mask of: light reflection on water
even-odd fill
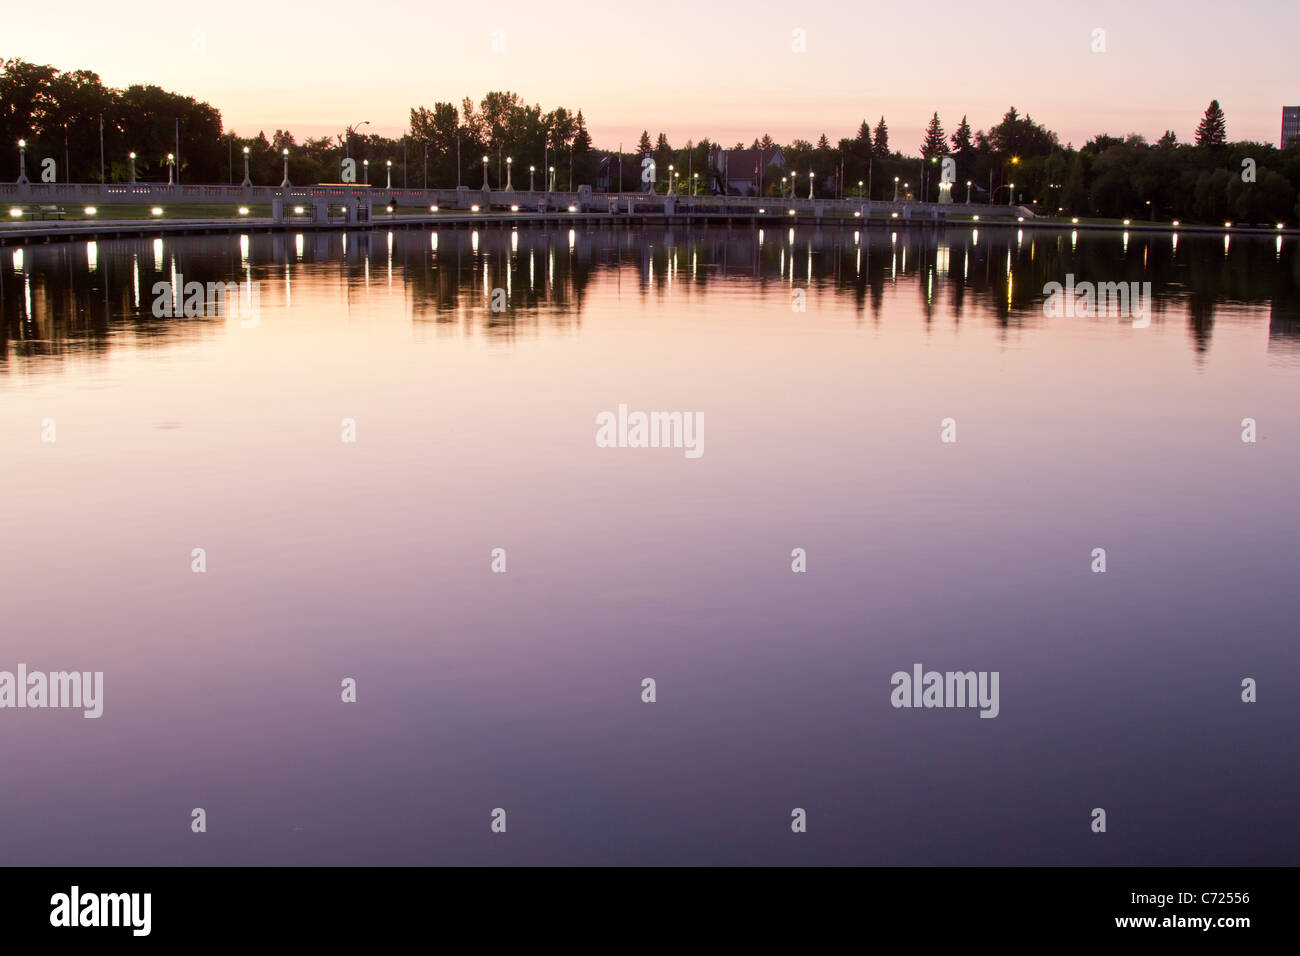
[[[0,665],[105,671],[105,715],[0,711],[0,815],[26,825],[0,829],[0,852],[13,863],[578,862],[1290,863],[1300,782],[1288,744],[1300,713],[1295,625],[1294,481],[1297,470],[1297,251],[1287,240],[1156,235],[1049,232],[984,227],[941,232],[660,230],[452,230],[231,236],[34,246],[0,253],[0,445],[4,450],[0,567],[5,624]],[[1001,672],[1001,715],[891,709],[889,675],[913,665]],[[706,454],[595,447],[594,417],[618,406],[704,413]],[[1094,281],[1152,281],[1156,314],[1144,330],[1125,318],[1046,318],[1042,287],[1069,274]],[[256,284],[258,314],[155,318],[156,282]],[[1126,823],[1099,842],[1086,829],[1094,805]],[[1269,689],[1268,706],[1238,702],[1244,676]],[[510,841],[491,842],[488,813],[509,809]],[[188,833],[192,807],[208,810],[210,840]],[[791,843],[789,813],[807,807],[810,832]],[[358,704],[338,702],[342,677],[358,680]],[[1107,575],[1088,572],[1093,548],[1108,549]],[[658,703],[639,702],[644,676],[658,680]],[[1239,441],[1244,417],[1258,420],[1259,443]],[[808,574],[789,572],[794,547],[808,551]],[[495,547],[509,552],[506,575],[488,571]],[[957,421],[958,443],[939,443],[942,419]],[[207,574],[190,573],[194,547],[207,550]],[[356,421],[356,444],[339,440],[342,420]],[[40,441],[44,420],[57,422],[57,443]]]

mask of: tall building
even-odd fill
[[[1284,106],[1282,113],[1281,145],[1284,149],[1292,139],[1300,139],[1300,106]]]

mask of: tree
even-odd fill
[[[643,130],[638,145],[638,152],[644,155],[653,151],[652,143],[647,130]]]
[[[1026,158],[1036,156],[1045,156],[1058,146],[1056,134],[1037,123],[1027,114],[1022,118],[1013,105],[1004,116],[1002,121],[989,130],[989,140],[994,150],[1005,155]]]
[[[1167,129],[1158,141],[1157,145],[1162,148],[1172,148],[1178,145],[1176,132]]]
[[[873,140],[870,126],[864,118],[861,122],[854,141],[859,149],[865,149],[864,155],[871,154]]]
[[[883,114],[875,128],[873,138],[873,151],[875,156],[880,157],[888,157],[890,153],[888,141],[888,129]]]
[[[946,154],[948,150],[944,131],[941,125],[937,112],[935,112],[927,128],[924,140],[921,146],[921,154],[925,159]]]
[[[973,148],[972,130],[964,114],[957,129],[950,139],[953,151],[964,155]]]
[[[1199,146],[1220,147],[1227,142],[1225,117],[1219,103],[1216,99],[1211,101],[1204,114],[1202,122],[1197,126],[1195,144]]]

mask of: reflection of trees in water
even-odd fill
[[[513,230],[503,226],[476,230],[457,228],[207,237],[115,240],[96,242],[93,270],[86,242],[32,246],[0,249],[0,358],[105,351],[120,334],[162,342],[211,333],[225,325],[223,318],[154,318],[152,286],[179,273],[186,282],[258,282],[264,307],[285,307],[294,287],[334,285],[350,304],[379,291],[400,292],[414,320],[441,324],[468,323],[494,336],[512,337],[521,327],[563,328],[578,323],[598,277],[625,293],[660,299],[736,285],[749,294],[788,296],[791,288],[849,299],[860,317],[879,323],[889,290],[911,283],[927,327],[940,320],[987,315],[1003,329],[1045,324],[1043,287],[1048,281],[1151,282],[1157,320],[1182,310],[1198,352],[1208,350],[1216,309],[1225,304],[1269,305],[1271,338],[1292,341],[1300,308],[1300,259],[1294,238],[1285,240],[1280,255],[1274,238],[1235,236],[1226,248],[1222,237],[1156,234],[1079,233],[971,227],[901,230],[767,226],[763,230],[643,226]],[[1099,317],[1092,321],[1126,323],[1127,317]]]

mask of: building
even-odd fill
[[[1300,106],[1284,106],[1282,113],[1282,128],[1280,141],[1282,148],[1286,148],[1289,142],[1296,139],[1300,139]]]
[[[714,147],[709,154],[709,173],[712,179],[713,193],[743,196],[760,194],[761,190],[774,181],[778,181],[786,164],[780,149],[775,147],[764,150],[755,149],[727,150]]]

